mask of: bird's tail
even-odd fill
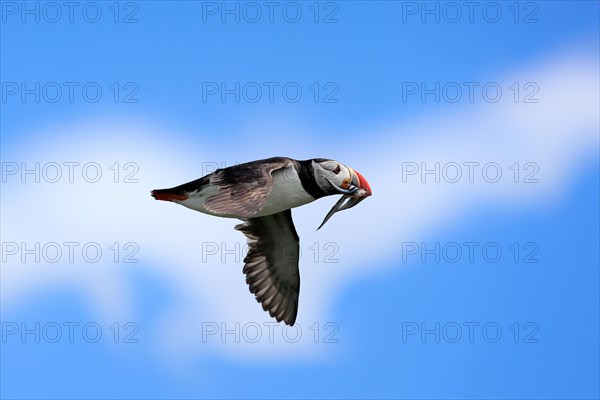
[[[172,188],[168,189],[156,189],[151,191],[151,196],[157,200],[170,201],[182,201],[187,199],[188,195],[183,193],[179,193],[179,191],[173,190],[176,188]]]

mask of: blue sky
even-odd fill
[[[271,23],[265,3],[177,2],[76,2],[72,23],[64,3],[26,3],[40,15],[23,13],[24,3],[1,1],[1,80],[2,233],[0,394],[2,398],[599,398],[599,118],[599,7],[597,2],[477,2],[472,22],[463,3],[374,2],[277,2]],[[228,165],[276,155],[298,158],[332,157],[360,171],[370,181],[374,195],[358,207],[335,216],[323,230],[315,231],[334,199],[324,199],[293,212],[302,247],[299,337],[270,321],[248,292],[241,272],[244,241],[231,220],[211,218],[174,205],[153,202],[147,191],[199,178],[213,165]],[[447,101],[453,94],[407,95],[406,87],[433,88],[463,89],[458,102]],[[498,102],[487,101],[480,89],[486,85],[503,90]],[[36,246],[63,251],[57,262],[49,262],[54,253],[23,254]],[[503,172],[497,183],[480,169],[489,164]],[[463,179],[452,184],[446,172],[459,165]],[[96,263],[79,249],[90,247],[103,251]],[[441,182],[421,171],[440,163]],[[100,88],[103,94],[93,103],[82,87]],[[282,87],[300,88],[302,95],[293,103]],[[234,88],[238,82],[241,92],[221,97],[221,87]],[[23,166],[33,170],[38,162],[40,179],[22,173]],[[78,243],[71,263],[64,242]],[[440,10],[439,23],[433,14],[421,15],[424,6]],[[472,184],[465,163],[478,163]],[[222,15],[223,7],[240,10],[239,23],[233,14]],[[497,22],[481,10],[502,11]],[[473,102],[466,95],[467,82],[475,86]],[[247,22],[254,17],[252,6],[262,10],[258,22]],[[456,262],[448,261],[457,247],[463,252]],[[457,4],[462,14],[456,23],[451,13]],[[465,243],[476,243],[472,262]],[[63,333],[54,343],[52,333],[57,324]],[[302,10],[300,20],[292,24],[293,10]],[[91,339],[97,326],[103,331],[97,342]],[[57,164],[62,177],[51,183]],[[405,175],[414,164],[420,168],[415,175]],[[67,337],[70,322],[74,328],[73,341]],[[259,329],[260,339],[253,343],[253,329]],[[70,183],[68,162],[76,168]],[[494,263],[493,251],[499,248],[502,254]],[[22,98],[22,86],[34,90]]]

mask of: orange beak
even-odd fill
[[[363,197],[370,196],[372,195],[372,191],[369,184],[362,174],[356,171],[354,171],[358,178],[358,182],[357,186],[365,191],[365,194],[363,194]]]
[[[372,191],[366,179],[359,173],[351,169],[350,169],[352,177],[352,184],[355,186],[353,190],[341,190],[338,187],[338,191],[344,194],[329,212],[317,230],[319,230],[336,212],[348,209],[355,206],[368,197],[372,195]]]

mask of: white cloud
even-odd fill
[[[59,287],[73,287],[97,312],[98,320],[135,320],[137,304],[124,270],[132,268],[158,275],[179,297],[161,319],[161,331],[157,333],[159,348],[172,356],[209,351],[235,358],[283,359],[282,355],[304,358],[318,358],[325,348],[315,345],[310,327],[315,322],[322,324],[333,319],[330,308],[338,291],[365,274],[381,273],[399,254],[400,242],[420,240],[430,231],[459,222],[472,208],[483,205],[498,207],[540,207],[561,197],[569,188],[569,182],[591,155],[598,155],[598,59],[583,52],[556,55],[507,75],[502,85],[507,88],[512,82],[536,82],[540,89],[537,104],[504,102],[452,107],[452,113],[393,123],[369,132],[357,132],[349,137],[364,139],[338,151],[341,162],[354,167],[369,179],[375,195],[354,209],[337,214],[319,233],[314,231],[336,199],[328,198],[293,211],[304,253],[301,262],[302,288],[298,322],[303,329],[303,338],[296,344],[287,343],[278,326],[274,345],[265,338],[254,344],[233,342],[231,334],[223,345],[214,334],[202,342],[202,322],[226,322],[228,327],[256,322],[266,336],[270,319],[248,292],[239,262],[230,254],[223,264],[217,256],[207,256],[207,262],[202,263],[202,243],[225,243],[230,247],[246,242],[241,234],[233,230],[234,220],[212,218],[175,205],[152,200],[149,189],[173,186],[199,177],[201,162],[249,162],[246,146],[211,148],[211,141],[199,149],[172,138],[188,137],[189,132],[174,132],[167,127],[129,121],[81,122],[36,133],[53,141],[30,144],[3,156],[4,161],[57,162],[71,161],[100,163],[104,175],[99,183],[88,183],[76,175],[76,183],[21,184],[11,178],[2,188],[2,237],[4,242],[98,242],[105,253],[98,264],[62,261],[55,264],[21,263],[15,255],[2,265],[2,305],[5,310],[34,295]],[[401,162],[461,163],[468,162],[497,162],[505,175],[499,183],[485,183],[477,169],[476,183],[457,183],[423,184],[414,176],[402,183]],[[114,264],[109,246],[113,243],[137,242],[140,264]],[[508,167],[514,163],[535,162],[539,167],[537,184],[513,183]],[[331,152],[306,140],[302,150],[297,142],[276,148],[265,143],[261,155],[294,155],[313,147],[317,158]],[[110,167],[114,162],[139,164],[138,184],[113,183]],[[334,242],[339,246],[338,263],[323,263],[326,242]],[[319,262],[314,263],[311,245],[317,243],[320,250]],[[208,132],[196,132],[198,137],[208,137]]]

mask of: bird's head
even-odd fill
[[[329,195],[342,194],[342,198],[331,209],[318,229],[320,229],[331,217],[334,213],[351,208],[359,203],[367,197],[373,195],[370,186],[365,178],[359,173],[353,169],[333,160],[317,159],[313,160],[316,182],[322,190]]]

